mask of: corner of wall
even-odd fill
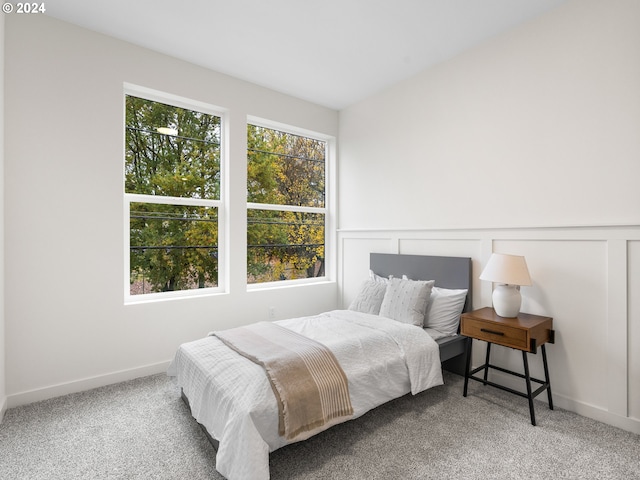
[[[5,413],[7,410],[7,400],[6,396],[3,396],[0,400],[0,424],[1,424],[4,418]]]
[[[0,424],[7,408],[7,402],[5,380],[5,325],[4,302],[4,52],[5,18],[3,15],[0,19]]]

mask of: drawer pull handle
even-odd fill
[[[480,328],[481,332],[483,332],[500,336],[504,336],[504,332],[502,332],[494,331],[483,328]]]

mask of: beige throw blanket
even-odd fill
[[[243,356],[264,367],[277,400],[279,412],[279,434],[291,440],[301,433],[315,429],[335,418],[352,415],[353,411],[349,395],[347,377],[332,352],[322,344],[288,329],[270,322],[261,322],[254,324],[213,333],[225,344]]]

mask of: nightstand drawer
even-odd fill
[[[527,340],[527,331],[523,329],[511,327],[506,325],[493,323],[467,318],[465,318],[461,325],[461,334],[467,336],[505,346],[526,350],[529,348]]]

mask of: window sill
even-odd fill
[[[133,296],[126,296],[124,302],[125,306],[170,301],[183,300],[208,297],[227,295],[230,293],[219,288],[207,288],[205,289],[185,290],[181,291],[167,292],[152,293]]]
[[[247,292],[257,291],[274,290],[293,288],[300,288],[323,285],[335,285],[338,283],[325,277],[323,278],[311,279],[289,280],[256,284],[247,284]]]

